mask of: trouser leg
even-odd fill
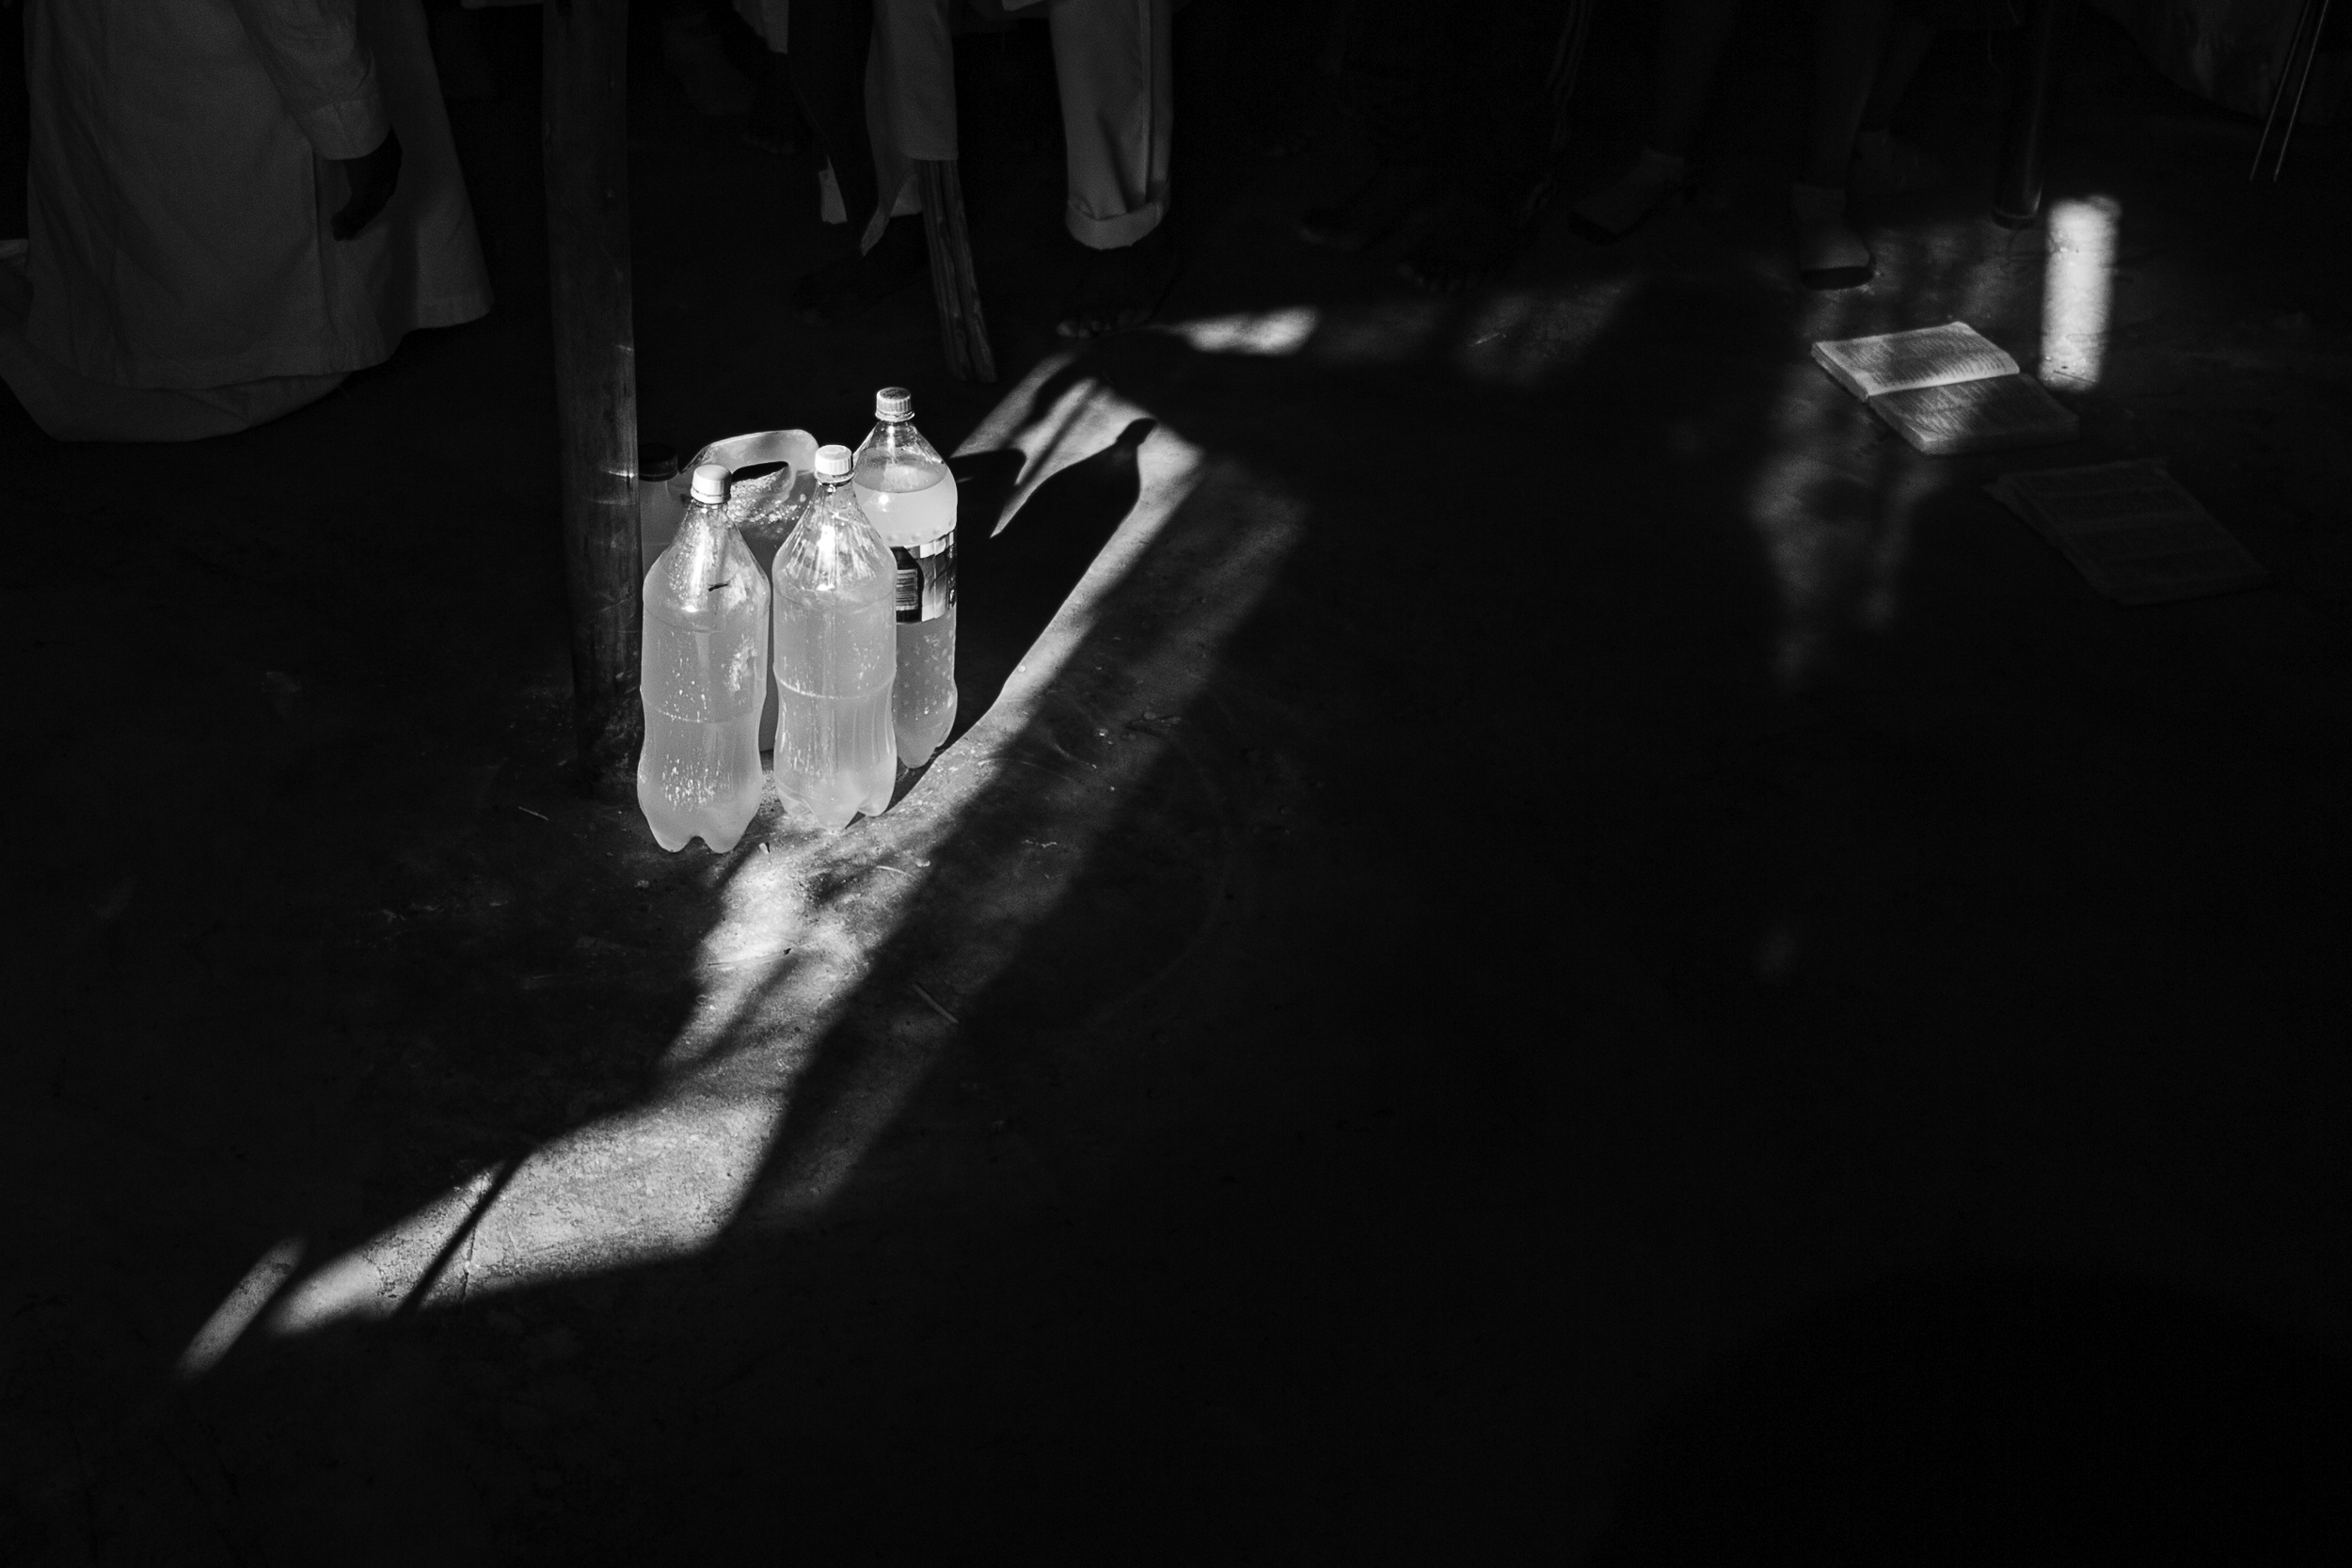
[[[879,200],[874,156],[866,120],[866,84],[868,49],[873,27],[873,0],[793,0],[787,61],[794,91],[832,168],[852,232],[865,233]]]
[[[958,157],[957,103],[950,17],[953,0],[875,0],[873,45],[880,55],[883,119],[901,158],[950,162]]]
[[[1447,84],[1443,135],[1450,176],[1460,188],[1479,198],[1508,222],[1525,222],[1545,194],[1565,139],[1566,113],[1591,0],[1462,0],[1453,13],[1455,21],[1444,56]]]
[[[1049,15],[1067,149],[1067,227],[1073,237],[1093,249],[1111,249],[1132,245],[1155,230],[1166,214],[1173,112],[1170,51],[1173,0],[1054,0]]]
[[[1446,76],[1447,24],[1454,13],[1421,0],[1358,0],[1346,18],[1341,92],[1347,106],[1365,126],[1376,158],[1384,165],[1426,164],[1438,156]]]

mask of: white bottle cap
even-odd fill
[[[707,463],[699,466],[692,471],[691,499],[697,502],[717,504],[727,500],[730,485],[731,472],[723,464]]]
[[[886,422],[898,422],[911,420],[913,416],[913,401],[911,391],[902,388],[883,388],[876,392],[874,413],[878,420]]]
[[[850,447],[836,444],[821,446],[815,455],[815,474],[820,481],[827,480],[838,481],[849,478],[853,468],[853,458]]]

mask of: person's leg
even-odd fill
[[[1318,52],[1329,26],[1332,0],[1284,0],[1270,6],[1260,0],[1229,0],[1228,13],[1247,19],[1236,80],[1245,153],[1255,158],[1269,159],[1295,154],[1309,146],[1312,110],[1323,95]]]
[[[881,210],[885,202],[898,212],[901,189],[882,190],[875,138],[892,134],[886,108],[868,100],[879,85],[869,80],[883,61],[871,51],[877,34],[874,0],[794,0],[788,55],[792,83],[828,160],[850,244],[849,252],[803,277],[792,289],[791,305],[804,320],[822,322],[852,315],[908,284],[924,268],[927,247],[920,215],[885,216]],[[887,160],[895,173],[906,167],[894,146]],[[907,0],[938,5],[941,0]]]
[[[1790,195],[1800,279],[1812,288],[1843,288],[1868,281],[1873,261],[1867,245],[1845,220],[1846,181],[1865,104],[1868,98],[1885,39],[1889,0],[1816,0],[1814,93],[1803,174]]]
[[[1692,151],[1718,69],[1738,17],[1740,0],[1675,0],[1661,8],[1658,89],[1647,131],[1646,147],[1687,161]]]
[[[490,101],[497,97],[496,72],[483,42],[477,12],[461,7],[458,0],[424,0],[434,58],[443,98],[452,103]]]
[[[1547,199],[1553,169],[1565,144],[1567,102],[1575,85],[1592,0],[1457,0],[1449,14],[1455,38],[1446,55],[1446,127],[1441,203],[1399,264],[1402,275],[1415,286],[1433,292],[1452,292],[1484,281],[1507,268],[1530,236]]]
[[[1066,228],[1091,254],[1075,297],[1057,328],[1066,337],[1089,338],[1148,321],[1176,273],[1176,253],[1165,228],[1173,113],[1171,57],[1173,0],[1055,0],[1049,12],[1067,157]]]
[[[815,140],[791,87],[789,60],[781,30],[775,39],[762,35],[767,47],[742,137],[745,144],[780,156],[791,156]]]
[[[704,0],[663,0],[661,26],[665,62],[697,112],[713,118],[746,114],[753,105],[753,86],[728,59]]]
[[[1595,243],[1611,243],[1629,232],[1691,182],[1690,161],[1717,70],[1739,14],[1740,0],[1674,0],[1661,8],[1658,86],[1645,145],[1626,175],[1578,203],[1568,216],[1570,228]]]
[[[1934,20],[1907,6],[1887,22],[1884,46],[1859,124],[1864,133],[1889,131],[1896,110],[1941,30]]]
[[[1847,182],[1850,194],[1856,197],[1882,196],[1931,187],[1943,180],[1942,170],[1915,146],[1892,135],[1893,115],[1941,30],[1937,23],[1914,6],[1902,6],[1888,25],[1885,44],[1855,139],[1855,149]]]
[[[1341,91],[1347,105],[1366,130],[1375,163],[1366,182],[1337,203],[1310,209],[1301,218],[1297,233],[1309,242],[1354,253],[1378,243],[1434,196],[1438,179],[1439,73],[1452,17],[1422,0],[1357,0],[1346,17]]]
[[[1064,128],[1068,197],[1064,221],[1071,235],[1091,249],[1129,246],[1154,230],[1165,216],[1173,107],[1170,52],[1173,0],[1054,0],[1048,14]]]
[[[861,234],[878,200],[872,150],[866,125],[865,84],[866,56],[872,29],[872,0],[797,0],[792,7],[787,61],[793,90],[832,170],[852,234]]]
[[[1853,139],[1871,94],[1887,32],[1889,0],[1815,0],[1815,78],[1804,177],[1804,182],[1820,187],[1841,187],[1851,154]]]
[[[951,20],[952,0],[875,0],[873,43],[882,64],[882,112],[887,134],[899,156],[909,160],[953,161],[959,157],[958,115]]]

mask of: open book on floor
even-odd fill
[[[2141,605],[2215,594],[2260,585],[2268,579],[2266,571],[2158,462],[2143,460],[2002,476],[1985,489],[2067,557],[2100,594],[2122,604]]]
[[[2022,374],[2014,358],[1963,322],[1945,325],[1814,344],[1812,356],[1833,378],[1918,451],[1931,455],[1949,455],[2072,441],[2078,434],[2078,420],[2035,381]]]

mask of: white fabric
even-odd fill
[[[1170,40],[1174,0],[1007,0],[1008,10],[1042,3],[1052,37],[1067,153],[1066,225],[1075,239],[1096,249],[1134,245],[1156,228],[1166,214],[1173,109]],[[910,159],[945,160],[957,158],[955,89],[949,20],[952,0],[876,0],[873,59],[880,64],[880,83],[869,71],[869,121],[879,118],[882,128],[874,140],[882,190],[904,189]]]
[[[27,345],[50,366],[109,388],[208,392],[217,404],[267,418],[280,398],[246,395],[246,383],[314,386],[387,358],[406,331],[470,321],[490,308],[488,285],[417,0],[33,0],[27,20],[31,103]],[[348,198],[343,175],[326,161],[365,155],[396,125],[405,155],[396,191],[383,213],[355,240],[332,239],[330,218]]]
[[[1156,229],[1166,213],[1173,113],[1171,33],[1174,0],[1054,0],[1047,18],[1052,31],[1067,153],[1068,199],[1064,221],[1073,236],[1094,249],[1133,245]]]
[[[281,416],[326,396],[345,379],[342,374],[268,378],[220,388],[185,390],[117,387],[87,378],[45,356],[26,340],[24,326],[32,297],[20,255],[0,256],[0,374],[37,424],[52,438],[64,441],[187,441],[233,433]]]

